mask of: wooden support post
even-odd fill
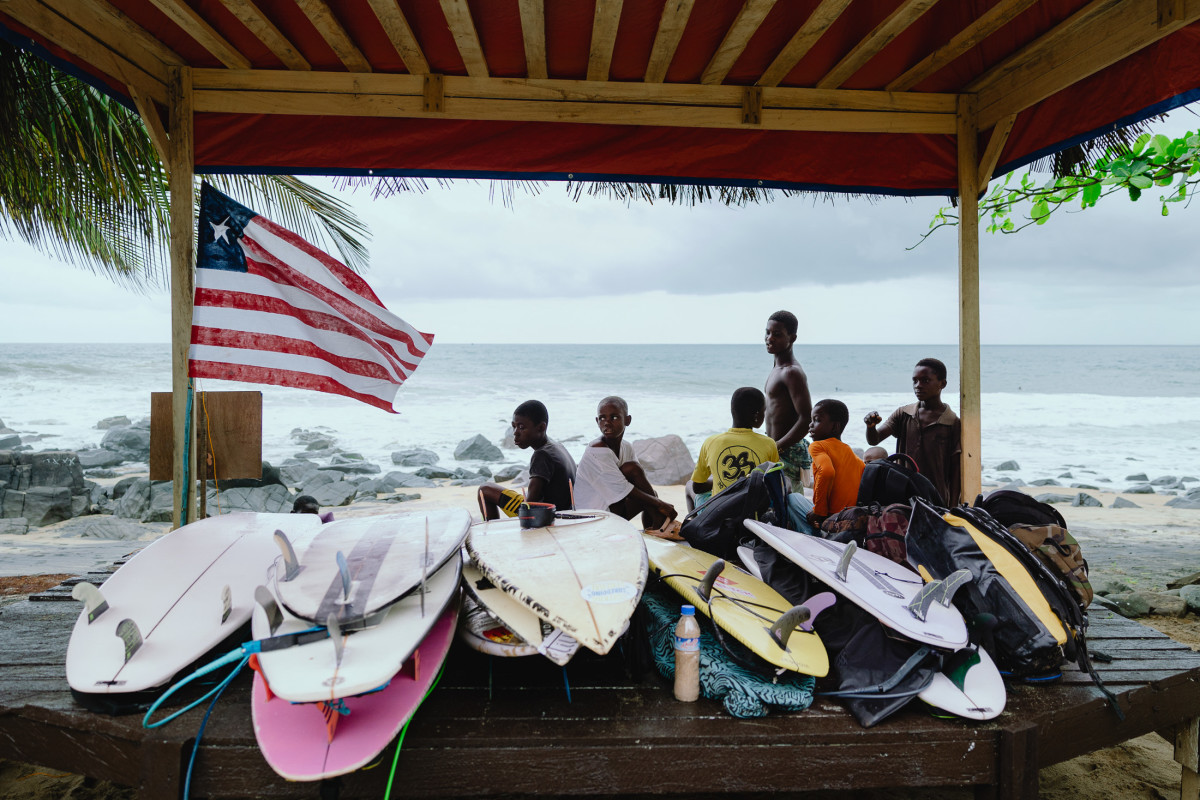
[[[981,489],[981,398],[979,292],[979,249],[978,196],[980,191],[976,102],[974,95],[962,95],[959,100],[957,119],[958,190],[959,208],[959,351],[960,373],[961,469],[962,500],[972,502]],[[947,503],[954,504],[959,498],[947,498]]]
[[[171,332],[174,460],[173,470],[174,504],[173,525],[179,526],[181,510],[186,500],[187,523],[196,519],[195,484],[195,447],[185,447],[188,376],[188,353],[192,315],[194,280],[193,268],[195,235],[194,220],[194,174],[193,101],[191,68],[172,66],[168,83],[170,172],[170,239],[172,318]],[[190,480],[184,482],[184,451],[191,453]],[[190,435],[194,442],[194,428]]]
[[[1178,726],[1176,731],[1174,759],[1181,764],[1182,771],[1181,780],[1181,800],[1200,800],[1200,749],[1200,718],[1193,718]]]

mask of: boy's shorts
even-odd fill
[[[801,485],[802,471],[812,469],[812,459],[808,452],[809,440],[805,439],[779,452],[785,476],[789,479],[794,487]]]
[[[501,501],[499,505],[501,511],[508,517],[514,517],[518,515],[519,506],[525,502],[525,498],[522,494],[510,489],[504,489],[501,493]]]

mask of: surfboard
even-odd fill
[[[776,667],[821,677],[828,673],[829,663],[825,647],[811,626],[812,608],[808,610],[798,627],[786,632],[786,639],[771,628],[793,609],[792,605],[767,584],[734,565],[726,564],[716,577],[705,597],[701,592],[706,575],[720,559],[689,546],[645,535],[650,569],[685,599],[758,656]]]
[[[458,603],[451,603],[440,615],[413,655],[383,689],[377,692],[339,699],[333,703],[290,703],[282,698],[269,695],[267,683],[259,673],[254,674],[251,705],[253,725],[260,749],[267,763],[283,778],[296,781],[313,781],[349,773],[367,765],[383,751],[418,709],[436,678],[452,643],[458,612]]]
[[[465,509],[440,509],[436,510],[344,519],[329,523],[303,549],[289,553],[288,542],[279,542],[284,555],[284,568],[275,572],[275,594],[286,609],[295,616],[324,625],[332,614],[340,624],[352,623],[369,616],[408,592],[458,553],[470,524],[470,515]]]
[[[624,519],[603,511],[579,511],[560,514],[553,526],[523,530],[516,518],[473,524],[466,545],[476,565],[491,582],[554,627],[563,630],[582,645],[601,655],[606,654],[626,627],[641,596],[649,568],[640,530]]]
[[[531,646],[534,653],[540,653],[559,665],[567,664],[579,649],[579,643],[571,636],[540,618],[527,606],[521,603],[492,583],[470,559],[468,554],[463,563],[463,584],[474,605],[480,607],[496,622],[488,627],[483,619],[476,625],[467,613],[464,618],[469,620],[467,628],[476,638],[464,638],[465,642],[482,652],[489,652],[487,642],[496,642],[503,636],[496,630],[498,626],[509,633],[524,646]],[[498,651],[490,654],[510,656],[519,653]],[[460,622],[460,630],[465,626]]]
[[[461,560],[457,554],[429,578],[423,586],[365,620],[362,630],[343,631],[324,639],[278,650],[261,652],[258,657],[261,670],[272,692],[287,701],[298,702],[329,701],[370,691],[386,683],[410,657],[438,620],[443,610],[456,601],[459,594]],[[313,628],[313,622],[296,617],[277,605],[271,609],[273,599],[263,586],[259,593],[264,602],[257,602],[252,617],[252,630],[255,640],[292,633]]]
[[[522,657],[538,655],[537,647],[524,640],[468,594],[464,594],[457,632],[458,639],[475,651],[488,655],[500,657]]]
[[[842,595],[873,615],[886,626],[918,642],[955,651],[967,645],[968,639],[967,629],[961,614],[950,602],[953,586],[949,583],[926,586],[920,575],[877,554],[845,544],[747,519],[744,526],[765,543]],[[948,589],[946,593],[939,593],[939,588]]]
[[[278,529],[301,542],[316,534],[322,527],[318,516],[303,514],[261,514],[245,512],[227,514],[196,521],[158,539],[134,555],[98,588],[80,583],[72,593],[86,604],[72,631],[66,655],[66,673],[69,686],[86,699],[87,695],[127,695],[163,686],[178,672],[233,634],[248,621],[255,603],[253,594],[278,552],[272,537]]]
[[[933,682],[917,696],[930,705],[959,717],[980,720],[993,719],[1003,712],[1006,702],[1006,689],[1003,678],[986,650],[981,647],[970,645],[951,654],[944,659],[942,671],[934,675]]]

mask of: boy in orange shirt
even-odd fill
[[[849,420],[848,408],[842,402],[828,398],[813,406],[808,434],[812,441],[809,450],[813,460],[814,483],[811,509],[806,509],[807,501],[798,510],[804,513],[804,520],[814,533],[825,518],[844,509],[855,505],[865,464],[856,456],[851,448],[839,439]]]

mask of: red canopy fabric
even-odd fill
[[[389,117],[352,117],[198,112],[195,117],[195,165],[198,172],[258,172],[639,181],[757,186],[910,195],[956,193],[956,144],[954,135],[783,131],[779,130]],[[998,162],[1000,174],[1081,140],[1200,97],[1200,22],[1183,28],[1021,112]],[[899,33],[838,88],[881,90],[1003,0],[941,0]],[[1039,0],[961,55],[914,86],[910,92],[961,93],[986,72],[1089,5],[1088,0]],[[902,0],[854,0],[778,84],[782,87],[812,87],[902,4]],[[666,72],[665,84],[697,84],[743,6],[743,0],[697,0]],[[596,3],[545,1],[546,70],[551,80],[586,80]],[[516,1],[471,0],[469,9],[490,78],[523,78],[528,76],[521,21]],[[776,2],[725,76],[723,85],[753,86],[818,6],[818,0]],[[624,2],[607,75],[610,82],[643,82],[666,0],[645,0]],[[434,74],[467,75],[467,68],[439,0],[399,0],[398,4]],[[367,0],[341,0],[328,6],[375,73],[409,72]],[[348,69],[318,28],[291,0],[257,0],[257,5],[316,72],[345,73]],[[221,61],[149,0],[111,0],[112,6],[194,67],[222,69]],[[13,38],[31,40],[42,54],[75,68],[118,97],[129,97],[124,81],[81,52],[60,46],[7,9],[38,0],[0,4],[0,22]],[[286,70],[279,58],[218,0],[186,0],[188,6],[258,70]]]

